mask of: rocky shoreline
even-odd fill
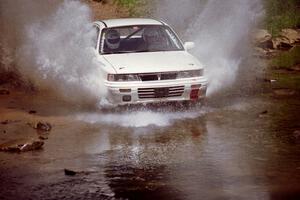
[[[263,29],[259,29],[254,32],[253,36],[252,41],[255,47],[255,55],[259,57],[266,58],[270,58],[275,56],[279,54],[283,51],[288,51],[294,48],[298,45],[300,44],[300,29],[284,29],[280,32],[278,36],[272,36],[267,30]]]

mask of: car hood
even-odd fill
[[[106,60],[112,65],[116,72],[120,74],[129,73],[143,73],[162,72],[175,71],[192,70],[196,69],[203,68],[199,61],[186,51],[173,51],[171,52],[151,52],[135,53],[119,54],[115,54],[103,55]]]

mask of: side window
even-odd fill
[[[96,34],[95,35],[93,39],[95,49],[97,49],[98,41],[99,34],[100,30],[99,27],[98,27],[94,25],[93,27]]]

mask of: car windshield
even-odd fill
[[[163,25],[139,25],[135,26],[118,27],[110,28],[106,28],[102,31],[100,43],[100,53],[103,54],[131,53],[144,52],[169,51],[176,51],[183,50],[183,47],[181,43],[174,32],[167,26]]]

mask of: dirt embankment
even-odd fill
[[[117,4],[116,1],[112,0],[83,0],[83,2],[87,3],[91,9],[92,11],[94,20],[104,19],[117,18],[121,18],[128,17],[129,15],[129,11],[128,9]]]

